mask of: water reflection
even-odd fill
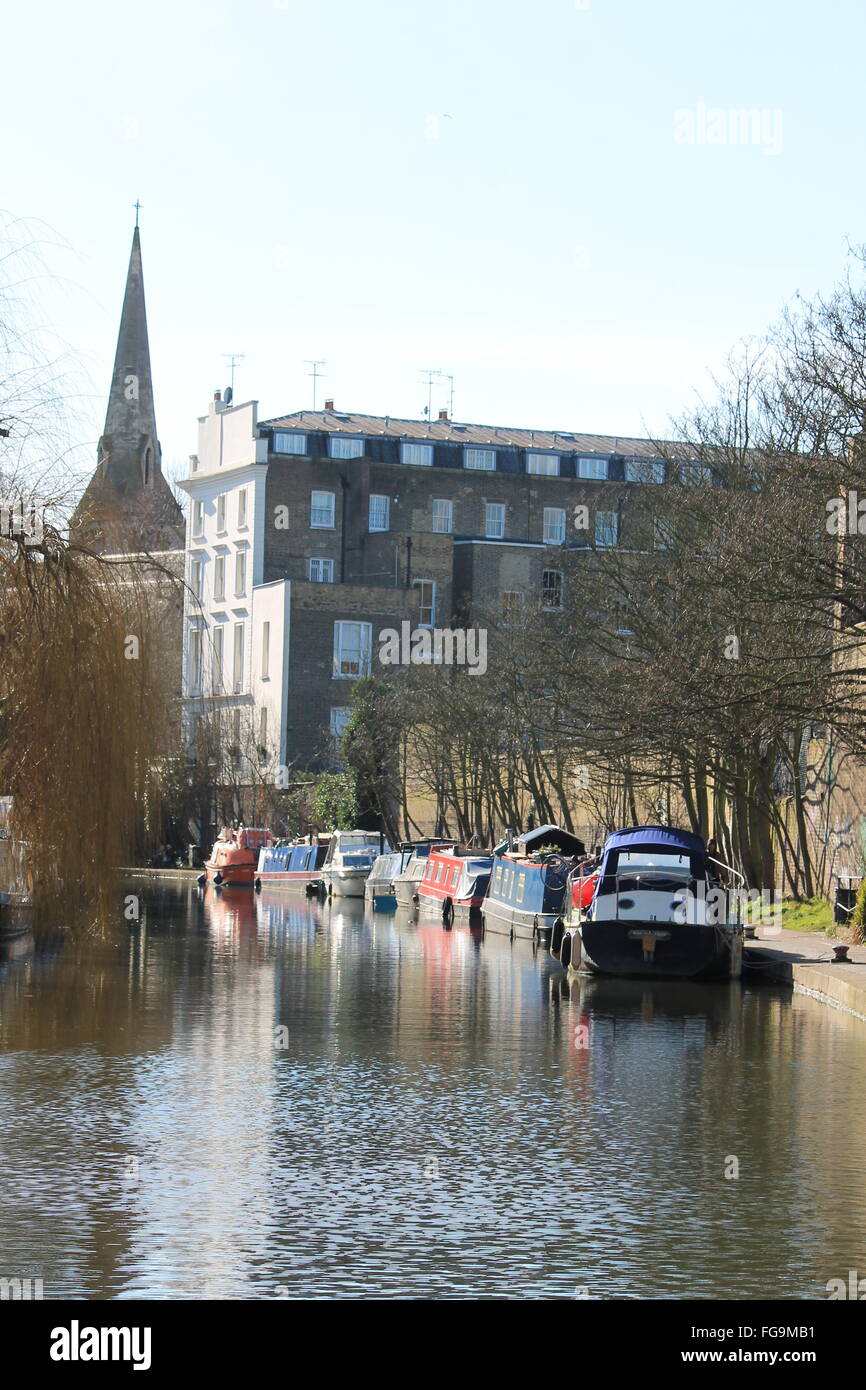
[[[544,952],[508,938],[365,911],[361,901],[340,899],[332,907],[273,890],[254,893],[162,883],[146,890],[138,924],[122,920],[110,940],[37,936],[12,955],[0,950],[0,1273],[44,1278],[46,1297],[545,1297],[566,1295],[730,1298],[821,1297],[827,1280],[866,1266],[866,1224],[860,1172],[866,1110],[866,1025],[800,996],[728,985],[566,979]]]

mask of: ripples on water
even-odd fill
[[[866,1024],[800,996],[738,986],[600,981],[573,983],[529,944],[380,915],[365,917],[360,902],[321,908],[289,894],[225,892],[162,883],[145,891],[141,923],[105,941],[46,939],[0,948],[0,1275],[44,1278],[45,1298],[568,1297],[585,1288],[589,1297],[818,1298],[829,1279],[866,1266],[866,1214],[862,1179],[866,1109]]]

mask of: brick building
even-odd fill
[[[314,769],[323,766],[350,710],[353,681],[377,670],[379,633],[408,621],[415,627],[441,628],[491,611],[514,610],[531,598],[552,609],[562,604],[562,550],[634,543],[633,526],[647,526],[646,490],[633,483],[665,483],[666,465],[653,441],[456,423],[443,413],[433,422],[338,412],[330,400],[322,411],[300,411],[260,423],[255,402],[227,404],[217,392],[200,426],[199,449],[183,487],[190,496],[186,540],[188,593],[184,624],[184,705],[188,731],[204,715],[216,714],[232,743],[254,746],[258,760]]]

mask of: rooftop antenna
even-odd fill
[[[245,359],[245,354],[239,353],[227,353],[223,355],[225,360],[229,361],[231,374],[230,387],[233,399],[234,394],[235,374],[235,368]]]
[[[444,373],[440,373],[443,378],[449,382],[449,419],[453,421],[454,377],[452,374]]]
[[[429,423],[431,418],[432,408],[432,395],[433,381],[435,377],[440,377],[444,374],[438,369],[422,369],[422,375],[426,376],[428,388],[428,402],[424,412]]]
[[[312,410],[316,411],[317,393],[317,382],[319,377],[326,375],[317,370],[322,366],[326,364],[326,359],[321,359],[313,360],[309,359],[305,359],[306,364],[311,366],[313,370],[307,375],[313,378],[313,401]]]

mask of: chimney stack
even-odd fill
[[[448,422],[448,414],[447,409],[443,408],[439,410],[439,418],[438,416],[440,422]]]
[[[334,412],[334,400],[329,398],[330,399],[326,399],[324,408],[326,412]]]
[[[213,399],[215,403],[221,402],[222,397],[221,390],[215,390]]]

